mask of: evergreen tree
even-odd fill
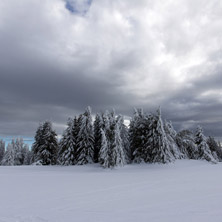
[[[101,131],[103,126],[102,125],[102,119],[101,115],[97,113],[95,118],[94,125],[94,162],[97,163],[99,162],[99,153],[101,148],[102,140],[102,133]]]
[[[105,168],[109,168],[110,166],[110,160],[108,159],[110,159],[109,155],[110,157],[109,150],[110,152],[109,146],[105,133],[103,129],[101,129],[101,148],[99,152],[99,161],[101,165]]]
[[[210,136],[209,136],[207,140],[207,143],[212,153],[213,155],[214,153],[214,158],[217,159],[219,160],[217,161],[222,161],[222,150],[219,145],[215,140],[214,137]]]
[[[117,118],[118,123],[119,121],[120,134],[120,138],[121,136],[124,151],[125,159],[126,163],[131,163],[132,155],[131,157],[132,153],[130,149],[129,134],[127,126],[124,123],[124,119],[122,115],[120,115]]]
[[[165,121],[164,128],[164,129],[166,133],[166,135],[170,145],[171,152],[175,158],[176,159],[186,158],[185,157],[185,156],[180,150],[176,142],[176,136],[177,134],[173,127],[171,120],[170,122]]]
[[[23,149],[23,153],[24,157],[23,165],[31,165],[32,163],[32,155],[33,155],[32,151],[29,150],[29,146],[26,144],[25,144]]]
[[[55,132],[52,128],[52,126],[51,122],[47,121],[40,125],[36,132],[35,139],[33,146],[34,159],[39,162],[43,165],[51,165],[56,164],[57,158],[57,154],[58,146],[56,136],[57,136]]]
[[[6,151],[2,161],[3,166],[4,165],[23,165],[24,163],[25,156],[27,151],[26,149],[27,145],[25,144],[24,143],[22,138],[17,138],[16,140],[12,139],[11,143],[9,143],[7,147],[7,151]]]
[[[147,144],[149,148],[150,144],[152,144],[151,156],[151,160],[152,162],[165,163],[171,162],[175,159],[171,151],[173,149],[170,147],[170,143],[169,140],[168,140],[165,132],[163,123],[161,115],[161,110],[159,109],[158,108],[157,115],[153,115],[152,125],[151,130],[152,134],[151,138],[150,136]]]
[[[116,119],[115,115],[115,111],[110,112],[110,113],[107,111],[102,115],[103,123],[102,125],[103,127],[101,131],[102,137],[101,148],[99,154],[99,161],[104,168],[111,168],[117,166],[123,166],[125,163],[125,156],[123,143],[120,133],[121,135],[121,118]]]
[[[40,148],[44,145],[43,134],[43,124],[40,123],[39,126],[36,131],[35,136],[35,141],[32,146],[32,154],[33,152],[32,161],[33,163],[38,162],[40,162],[40,158],[41,150]]]
[[[1,138],[0,143],[0,165],[1,163],[1,162],[4,156],[5,152],[5,143]]]
[[[115,125],[114,134],[114,140],[112,144],[112,166],[124,166],[126,161],[125,160],[125,156],[123,142],[121,138],[120,131],[121,121],[117,121]]]
[[[145,140],[147,131],[145,130],[147,129],[146,124],[145,117],[142,109],[135,109],[135,111],[133,117],[130,122],[129,135],[129,140],[131,153],[132,159],[135,162],[139,163],[145,160],[144,154],[144,149],[146,142]]]
[[[216,161],[214,157],[213,157],[209,147],[207,143],[206,137],[205,137],[203,133],[203,129],[199,126],[198,126],[195,136],[195,142],[198,148],[199,159],[204,159],[213,163],[216,163]]]
[[[24,146],[25,146],[24,142],[22,138],[18,138],[14,141],[13,139],[12,142],[12,146],[15,151],[14,164],[17,165],[23,165],[25,154]]]
[[[142,152],[143,154],[143,158],[144,162],[153,162],[153,153],[156,148],[157,145],[156,144],[157,141],[155,140],[156,134],[155,127],[156,129],[156,115],[152,114],[148,114],[150,115],[146,115],[145,121],[146,125],[145,123],[146,135],[145,133],[143,137],[144,139],[144,147]]]
[[[183,130],[178,133],[177,132],[176,138],[176,142],[181,152],[184,156],[184,158],[193,159],[198,159],[198,150],[197,145],[196,145],[194,136],[192,131],[188,130]]]
[[[11,143],[9,143],[6,150],[5,154],[2,160],[2,165],[11,166],[15,165],[15,160],[14,162],[15,158],[15,150]]]
[[[75,134],[75,122],[77,121],[76,118],[74,119],[69,118],[67,123],[67,127],[59,144],[60,149],[59,154],[60,163],[63,165],[73,165],[75,164],[75,160],[77,145],[77,138]]]
[[[77,159],[76,163],[79,165],[81,165],[94,162],[93,161],[94,153],[94,140],[93,125],[91,113],[91,109],[92,108],[88,107],[83,115],[80,116],[79,119],[80,128],[78,136],[77,147]]]
[[[218,145],[219,153],[221,153],[222,152],[222,148],[221,143],[219,140],[217,143]],[[222,160],[222,159],[221,157],[221,162]],[[220,158],[220,154],[219,157]],[[221,155],[222,156],[222,153]]]

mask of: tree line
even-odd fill
[[[222,149],[221,144],[212,137],[206,138],[201,127],[199,125],[195,133],[190,130],[184,130],[176,132],[171,122],[162,119],[160,107],[156,113],[144,113],[142,109],[135,109],[133,116],[130,121],[129,127],[124,124],[124,117],[121,115],[116,115],[114,110],[96,114],[94,121],[92,117],[91,108],[88,107],[85,112],[73,118],[69,118],[67,122],[67,126],[63,133],[62,138],[58,141],[56,132],[53,130],[51,121],[47,121],[39,125],[35,134],[35,140],[30,151],[21,138],[14,140],[8,145],[6,151],[4,142],[0,139],[0,159],[1,165],[28,165],[32,164],[41,165],[80,165],[94,163],[98,163],[105,168],[112,168],[118,166],[124,166],[125,164],[146,162],[144,163],[167,163],[175,161],[177,159],[202,159],[214,163],[222,160]]]

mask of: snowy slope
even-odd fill
[[[150,165],[146,164],[138,165],[130,165],[123,168],[111,170],[105,170],[95,165],[66,167],[56,166],[34,166],[0,167],[0,222],[44,222],[48,221],[53,222],[59,221],[63,222],[82,221],[108,222],[112,221],[119,222],[127,221],[158,222],[162,221],[167,222],[182,222],[187,221],[192,222],[205,221],[222,222],[222,164],[213,165],[204,161],[178,160],[175,164],[161,165]]]

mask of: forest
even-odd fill
[[[220,142],[217,142],[213,136],[206,137],[201,126],[198,126],[195,132],[186,129],[178,132],[174,129],[172,123],[163,119],[160,108],[154,113],[144,113],[142,109],[135,109],[134,113],[128,126],[124,124],[124,117],[116,114],[114,110],[97,113],[93,119],[91,108],[87,107],[84,113],[68,119],[66,128],[63,133],[62,137],[59,141],[57,135],[50,121],[46,121],[40,124],[36,131],[33,144],[30,150],[21,137],[9,143],[5,148],[5,142],[0,139],[0,161],[1,165],[9,166],[20,165],[81,165],[94,163],[98,163],[104,168],[111,168],[118,167],[133,163],[161,163],[163,164],[173,162],[177,159],[200,159],[215,163],[222,161],[222,148]]]

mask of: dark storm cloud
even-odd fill
[[[222,96],[221,92],[222,86],[221,78],[222,74],[219,67],[215,71],[204,77],[203,76],[192,82],[192,84],[190,87],[182,89],[163,103],[163,107],[165,107],[165,115],[172,120],[178,129],[188,128],[195,129],[197,125],[202,125],[205,129],[207,135],[213,135],[217,137],[217,138],[221,138],[222,126],[221,114],[222,106]]]
[[[220,137],[222,130],[222,118],[221,114],[222,106],[221,56],[222,48],[222,3],[218,1],[183,0],[179,1],[154,1],[141,0],[139,4],[134,1],[125,0],[121,1],[112,1],[48,0],[43,2],[35,0],[22,0],[18,1],[2,0],[0,4],[0,135],[11,136],[33,136],[36,128],[41,121],[52,120],[56,129],[61,133],[69,116],[73,116],[82,112],[88,105],[92,106],[94,112],[115,107],[117,111],[127,115],[131,115],[134,107],[142,107],[148,111],[153,111],[161,104],[165,118],[171,119],[178,130],[185,128],[194,128],[199,124],[204,126],[207,134],[211,134]]]
[[[14,127],[11,128],[11,133],[22,131],[21,124],[16,123],[29,121],[28,127],[32,127],[32,131],[36,124],[32,125],[33,121],[37,123],[45,119],[50,119],[56,122],[65,124],[67,118],[83,111],[87,105],[93,106],[95,111],[103,110],[104,107],[109,108],[120,105],[122,106],[126,105],[129,98],[120,95],[117,90],[115,81],[111,81],[109,82],[95,79],[85,75],[81,71],[74,73],[62,73],[48,67],[40,68],[35,68],[35,70],[17,70],[5,72],[1,75],[0,90],[1,107],[0,110],[0,121],[6,125],[11,122],[13,122]],[[5,133],[4,128],[1,133],[1,134]]]

